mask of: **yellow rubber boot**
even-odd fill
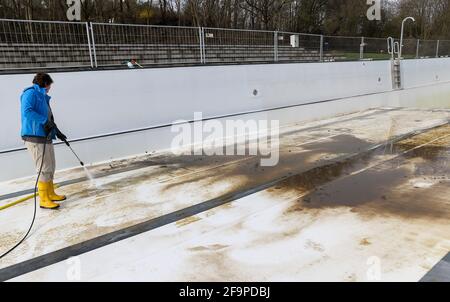
[[[39,182],[38,185],[38,189],[40,200],[40,207],[44,209],[55,209],[59,208],[59,205],[51,200],[49,196],[50,183],[48,182]]]
[[[66,196],[62,195],[59,195],[55,193],[55,190],[53,181],[50,181],[49,184],[49,198],[53,201],[62,201],[66,200]]]

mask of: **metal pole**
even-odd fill
[[[323,51],[324,37],[322,34],[320,37],[320,62],[323,62]]]
[[[203,64],[206,64],[207,60],[206,59],[206,51],[205,34],[204,27],[201,27],[201,37],[202,43],[201,41],[202,45],[203,59]]]
[[[404,26],[406,21],[409,20],[413,20],[411,21],[415,22],[415,19],[412,17],[407,17],[402,21],[401,32],[400,44],[399,51],[399,59],[403,58],[402,57],[403,42],[404,30]]]
[[[90,36],[89,25],[87,21],[86,24],[86,31],[88,42],[89,54],[91,66],[91,68],[94,68],[94,64],[93,61],[91,45]]]
[[[417,40],[416,55],[416,59],[420,58],[419,57],[420,43],[420,39]]]
[[[199,43],[200,59],[200,64],[203,64],[203,53],[202,36],[202,32],[201,27],[198,27]]]
[[[436,58],[439,58],[439,54],[440,40],[437,41],[436,54]]]
[[[278,31],[275,31],[274,34],[274,61],[277,62],[278,60]]]
[[[98,66],[97,58],[96,53],[95,38],[93,29],[94,25],[95,24],[91,23],[91,28],[90,26],[91,31],[92,43],[93,54],[95,66],[96,69]]]
[[[360,60],[363,60],[364,58],[364,47],[365,45],[364,40],[365,42],[364,37],[361,37],[360,52]]]

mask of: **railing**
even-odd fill
[[[200,40],[199,29],[194,27],[145,26],[143,25],[124,25],[104,23],[91,23],[91,34],[93,38],[95,50],[94,66],[114,66],[123,64],[134,57],[141,65],[170,64],[190,64],[201,63]]]
[[[202,31],[204,43],[203,42],[204,52],[204,63],[238,63],[261,62],[273,62],[275,59],[274,32],[264,31],[236,30],[230,29],[203,28]]]
[[[8,20],[0,19],[0,70],[34,69],[39,68],[84,67],[93,67],[93,58],[88,23],[64,22],[29,21],[13,20]]]
[[[275,61],[285,62],[294,61],[307,62],[322,61],[323,54],[321,46],[323,37],[320,35],[303,34],[288,32],[275,32],[275,38],[277,49],[277,54]]]
[[[135,59],[141,66],[174,65],[266,63],[273,62],[326,62],[360,60],[386,60],[391,58],[387,46],[386,39],[378,38],[328,36],[276,31],[265,31],[194,27],[184,27],[96,23],[32,21],[0,19],[0,71],[6,71],[26,69],[121,67],[131,59]],[[425,40],[405,39],[403,50],[403,59],[418,58],[448,57],[450,53],[450,40]]]

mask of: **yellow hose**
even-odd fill
[[[35,194],[31,194],[31,195],[26,196],[20,199],[2,206],[0,206],[0,211],[1,211],[16,205],[22,203],[35,197]],[[55,188],[58,188],[59,186],[55,184]]]
[[[0,211],[3,210],[4,210],[13,206],[19,204],[28,200],[32,198],[36,195],[32,194],[30,195],[29,195],[13,202],[7,204],[3,206],[0,206]]]

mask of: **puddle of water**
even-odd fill
[[[374,154],[360,158],[320,167],[292,177],[282,182],[272,190],[272,194],[282,194],[283,192],[297,194],[301,192],[308,194],[298,200],[298,208],[303,210],[346,207],[357,213],[367,217],[378,215],[394,215],[409,218],[444,218],[449,216],[448,198],[448,186],[447,182],[450,178],[450,167],[448,163],[450,156],[450,139],[439,139],[450,132],[450,127],[445,126],[394,144],[394,149],[399,157],[381,163],[369,169],[350,175],[362,167],[367,167],[374,159]],[[434,142],[425,146],[419,147],[428,142]],[[401,153],[408,150],[413,150],[404,154]]]

